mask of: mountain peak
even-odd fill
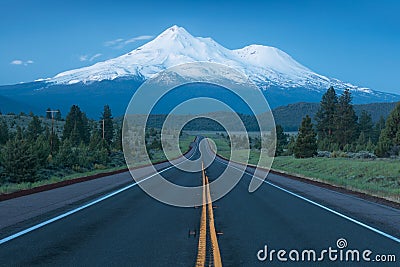
[[[186,30],[184,28],[177,25],[174,25],[172,26],[163,32],[169,32],[167,31],[174,32],[185,31],[186,33]]]
[[[167,29],[160,34],[154,39],[171,38],[176,38],[179,36],[181,36],[195,38],[187,32],[185,28],[177,26],[178,25],[173,25],[173,26]]]
[[[48,82],[70,84],[82,82],[87,83],[104,80],[111,80],[122,77],[138,77],[146,79],[163,70],[180,64],[196,62],[210,62],[219,63],[236,69],[244,73],[261,88],[266,89],[271,87],[288,88],[302,87],[321,91],[333,85],[339,89],[348,88],[359,91],[359,87],[317,74],[294,60],[291,56],[277,48],[263,45],[250,45],[240,49],[230,50],[222,46],[210,38],[194,37],[182,27],[173,25],[149,42],[134,50],[124,55],[86,67],[61,73],[52,78]]]

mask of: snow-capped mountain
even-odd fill
[[[122,56],[82,68],[63,72],[48,80],[53,83],[60,84],[88,83],[96,81],[109,80],[124,77],[138,76],[146,79],[159,72],[173,66],[185,63],[198,62],[213,62],[223,64],[243,72],[252,80],[258,84],[261,88],[265,89],[271,86],[285,88],[301,87],[316,90],[320,89],[325,90],[330,86],[340,89],[348,88],[365,92],[373,92],[369,89],[362,88],[317,74],[299,63],[286,53],[273,47],[258,45],[251,45],[235,50],[230,50],[222,46],[210,38],[194,37],[182,27],[174,26],[165,31],[148,43]]]
[[[109,105],[116,116],[124,114],[127,105],[132,96],[142,84],[144,80],[161,71],[176,65],[195,62],[212,62],[226,65],[244,73],[261,88],[263,94],[272,108],[300,102],[319,102],[326,89],[332,86],[340,93],[347,88],[351,89],[354,103],[359,104],[379,102],[391,102],[400,101],[400,95],[386,93],[360,87],[334,79],[320,75],[300,64],[287,54],[277,48],[259,45],[251,45],[235,50],[230,50],[222,46],[210,38],[194,37],[183,28],[174,26],[165,31],[148,43],[124,55],[83,68],[63,72],[52,78],[20,84],[0,86],[0,106],[3,112],[20,112],[22,107],[25,112],[33,111],[44,112],[48,107],[61,109],[63,115],[67,113],[72,104],[78,104],[91,118],[97,118],[104,105]],[[239,106],[239,102],[214,86],[197,86],[180,91],[163,102],[155,112],[159,114],[167,114],[174,105],[191,98],[201,96],[215,98],[227,103],[232,103],[238,113],[248,113],[246,109]],[[195,73],[197,77],[183,77],[181,72],[175,73],[181,78],[192,78],[202,80],[209,80],[212,84],[213,74],[205,68]],[[240,82],[232,71],[227,78],[234,82]],[[168,77],[158,76],[162,82],[168,82]]]

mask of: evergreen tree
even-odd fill
[[[359,128],[360,134],[363,133],[365,138],[366,142],[371,138],[372,138],[374,133],[373,134],[374,129],[373,128],[374,126],[372,120],[371,114],[370,114],[364,110],[361,113],[359,120]]]
[[[332,143],[328,138],[323,138],[325,139],[318,139],[317,145],[318,143],[318,149],[322,151],[333,151],[332,148],[332,147],[336,145],[337,144]]]
[[[57,111],[54,116],[54,119],[58,121],[61,121],[62,119],[61,112],[58,108],[56,111]]]
[[[379,120],[375,125],[373,131],[372,143],[377,144],[382,131],[385,127],[386,121],[384,117],[382,116],[381,115]]]
[[[54,160],[56,165],[60,167],[66,168],[70,168],[75,165],[79,163],[78,161],[78,157],[76,149],[73,146],[72,142],[68,139],[64,139],[61,144],[58,152]]]
[[[397,155],[400,147],[400,101],[394,109],[390,114],[386,121],[385,128],[382,130],[377,147],[377,152],[376,150],[377,155],[382,157],[392,155]]]
[[[37,156],[35,152],[34,147],[30,145],[28,141],[22,137],[23,135],[21,130],[18,126],[18,131],[17,135],[13,138],[7,141],[3,149],[2,153],[1,162],[4,167],[5,174],[8,178],[8,182],[14,183],[29,182],[33,182],[36,180],[37,164]]]
[[[51,141],[52,143],[52,154],[57,154],[59,150],[60,144],[60,139],[58,135],[56,134],[58,133],[50,133],[50,139],[49,137],[48,141],[51,146]]]
[[[60,145],[60,141],[58,136],[56,132],[51,133],[50,129],[46,124],[44,134],[45,141],[46,139],[47,141],[51,151],[52,156],[53,155],[57,153]]]
[[[313,125],[311,121],[311,118],[307,115],[302,121],[301,125],[294,150],[294,154],[296,158],[305,158],[312,157],[317,154],[317,145],[316,134],[313,128]]]
[[[369,139],[366,145],[365,150],[372,153],[375,151],[376,147],[372,141],[373,140]]]
[[[52,115],[50,111],[52,110],[49,108],[47,108],[46,113],[46,119],[52,119]]]
[[[342,150],[346,144],[351,144],[357,140],[358,136],[358,118],[354,110],[352,103],[352,97],[350,92],[347,88],[339,98],[335,122],[336,130],[335,137],[336,141],[339,145],[339,148]]]
[[[90,138],[90,134],[88,120],[85,114],[81,111],[79,107],[75,105],[73,105],[70,110],[66,118],[66,121],[64,127],[63,136],[63,140],[70,139],[72,145],[77,146],[82,142],[88,144]]]
[[[292,155],[293,155],[295,150],[296,144],[296,139],[294,135],[291,135],[289,140],[287,153],[286,154],[291,156]]]
[[[108,145],[111,145],[112,142],[114,137],[114,133],[113,120],[111,110],[109,106],[105,104],[104,108],[100,122],[100,130],[101,128],[103,132],[104,131],[104,139]],[[103,128],[104,125],[104,129]]]
[[[91,151],[90,151],[88,146],[83,143],[81,143],[78,147],[72,148],[74,149],[77,156],[77,161],[73,166],[75,171],[82,171],[82,169],[89,169],[92,167],[93,163],[92,161],[93,161],[92,157],[93,151]],[[96,151],[94,151],[94,152],[98,152]]]
[[[119,151],[122,151],[123,148],[122,143],[122,126],[121,126],[117,128],[116,133],[114,145],[114,148]]]
[[[271,133],[265,138],[261,141],[264,141],[262,145],[267,150],[267,154],[269,157],[273,157],[281,154],[282,152],[283,151],[278,151],[279,149],[277,145],[277,139],[275,129],[276,128],[272,128]],[[232,139],[233,143],[235,143],[234,141],[235,139],[233,134]]]
[[[32,140],[36,140],[39,136],[39,135],[43,133],[44,129],[38,116],[34,115],[32,115],[32,119],[28,125],[27,131],[27,135],[28,139]]]
[[[15,137],[18,139],[23,139],[24,137],[24,133],[22,128],[18,125],[16,128],[16,133]]]
[[[41,134],[32,145],[37,159],[38,167],[46,167],[48,163],[48,159],[50,154],[50,144],[45,136],[46,135]]]
[[[89,145],[89,151],[88,151],[91,165],[92,164],[100,164],[105,165],[108,163],[109,159],[109,146],[106,142],[106,141],[102,139],[102,135],[101,137],[99,131],[94,131],[91,137],[91,139]]]
[[[357,141],[356,152],[362,151],[365,150],[367,142],[366,136],[365,135],[363,131],[361,131],[359,137]]]
[[[276,125],[276,133],[278,144],[279,144],[283,147],[286,147],[288,145],[288,141],[289,135],[285,133],[283,127],[280,125]]]
[[[0,145],[2,145],[4,144],[8,141],[9,137],[9,131],[8,126],[6,122],[2,117],[0,120]]]
[[[275,131],[276,137],[276,145],[275,156],[279,156],[282,155],[283,151],[286,147],[288,144],[288,134],[285,134],[284,131],[283,127],[280,125],[276,125]]]
[[[338,97],[333,87],[330,87],[327,91],[322,97],[319,109],[315,116],[316,123],[316,127],[319,140],[327,139],[329,143],[333,142],[334,138],[333,137],[335,133],[336,128],[335,121],[336,111],[338,103]]]

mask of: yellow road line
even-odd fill
[[[211,243],[213,255],[213,262],[215,267],[222,267],[222,261],[218,243],[217,238],[215,227],[213,211],[212,203],[209,184],[208,179],[207,175],[205,181],[206,179],[207,197],[208,208],[209,222],[209,226]]]
[[[204,165],[202,162],[202,178],[203,188],[202,203],[203,201],[202,207],[202,211],[200,225],[199,237],[198,248],[198,253],[196,263],[196,267],[203,267],[205,266],[206,254],[206,238],[207,230],[206,226],[207,224],[206,199],[206,186],[205,188],[206,179],[204,171]]]
[[[213,262],[215,267],[222,267],[222,263],[215,227],[213,211],[210,189],[208,179],[209,178],[205,175],[204,164],[202,161],[202,182],[203,186],[202,201],[202,211],[200,225],[200,229],[198,247],[198,252],[196,262],[196,267],[204,267],[206,259],[206,248],[207,226],[207,213],[209,220],[209,228],[213,258]],[[208,213],[206,212],[208,207]]]

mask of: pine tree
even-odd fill
[[[379,120],[375,125],[373,131],[372,143],[377,144],[382,131],[385,127],[386,121],[384,117],[382,116],[381,115]]]
[[[377,152],[376,150],[377,155],[383,157],[391,155],[396,155],[400,147],[400,101],[387,118],[385,126],[381,133],[377,147]]]
[[[336,141],[339,145],[339,148],[342,150],[346,144],[351,144],[357,140],[358,136],[358,118],[354,110],[352,103],[352,97],[350,92],[347,88],[339,98],[335,122],[336,130],[335,137]]]
[[[14,138],[8,140],[3,149],[2,153],[1,162],[4,167],[5,171],[5,175],[9,178],[8,182],[14,183],[29,182],[33,182],[36,180],[37,164],[37,156],[35,153],[34,147],[25,139],[23,137],[22,131],[20,127],[18,127],[17,134]]]
[[[60,145],[60,139],[57,133],[50,133],[50,138],[48,140],[50,146],[51,144],[50,142],[52,142],[52,152],[53,155],[58,153]]]
[[[119,151],[122,151],[123,147],[122,142],[122,126],[121,126],[117,128],[115,137],[114,148]]]
[[[311,121],[311,118],[307,115],[302,121],[301,125],[294,150],[294,154],[296,158],[305,158],[312,157],[317,154],[317,145],[316,134],[313,128],[313,125]]]
[[[108,145],[111,145],[112,142],[114,137],[114,133],[113,120],[111,110],[109,106],[105,104],[104,108],[100,122],[100,127],[104,133],[104,139]],[[103,128],[104,125],[104,130]]]
[[[70,139],[71,143],[76,146],[82,142],[88,145],[90,138],[90,134],[88,120],[85,114],[81,111],[79,107],[75,105],[73,105],[70,110],[66,118],[66,121],[64,127],[63,136],[63,140]]]
[[[2,145],[4,144],[8,141],[9,137],[9,131],[8,126],[6,122],[2,117],[0,120],[0,145]]]
[[[363,131],[361,131],[359,137],[357,141],[356,152],[359,152],[365,150],[367,142],[366,136],[365,135]]]
[[[359,120],[359,128],[360,134],[363,133],[366,141],[373,137],[373,130],[374,132],[373,125],[374,127],[372,120],[371,113],[370,115],[367,111],[363,110],[361,113]]]
[[[366,145],[365,150],[372,153],[374,152],[376,148],[374,144],[371,139],[369,139]]]
[[[33,141],[37,139],[39,136],[39,135],[43,133],[44,129],[38,116],[34,115],[32,115],[32,119],[28,125],[27,130],[27,135],[28,139],[33,140]]]
[[[47,160],[48,160],[50,153],[50,144],[47,139],[45,135],[41,134],[32,145],[34,149],[35,155],[37,159],[38,167],[46,167],[48,162]]]
[[[90,151],[88,146],[83,143],[81,143],[78,147],[72,148],[74,149],[77,156],[77,161],[74,165],[75,171],[82,171],[82,168],[86,169],[90,169],[92,167],[93,163],[92,155],[93,151]]]
[[[291,135],[289,141],[288,146],[287,155],[293,155],[295,150],[296,144],[296,139],[294,135]]]
[[[281,155],[288,144],[288,134],[285,134],[284,131],[283,127],[280,125],[276,125],[275,131],[276,137],[276,145],[275,156],[279,156]]]
[[[335,121],[336,112],[338,103],[338,97],[333,87],[330,87],[327,91],[322,97],[319,109],[315,116],[316,123],[316,127],[319,140],[327,139],[329,143],[333,142],[334,138],[333,137],[335,133],[336,128]]]
[[[387,135],[386,133],[385,135],[383,130],[382,133],[380,137],[376,147],[375,154],[379,157],[389,157],[390,155],[390,151],[392,147],[392,141]]]
[[[61,121],[62,119],[61,111],[59,109],[55,110],[57,111],[54,116],[54,119],[58,121]]]
[[[72,142],[68,139],[64,139],[61,144],[58,152],[54,160],[56,165],[63,168],[70,168],[75,165],[79,163],[78,161],[78,157],[76,149],[73,146]]]
[[[47,108],[46,113],[46,119],[52,119],[52,115],[50,111],[52,110],[49,108]]]

